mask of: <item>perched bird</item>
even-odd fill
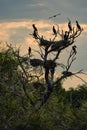
[[[69,21],[68,24],[69,31],[72,31],[72,28],[71,21]]]
[[[59,15],[61,15],[61,13],[57,13],[59,14],[56,14],[48,18],[49,19],[53,18]]]
[[[72,46],[73,53],[76,55],[77,51],[76,48],[77,48],[75,44],[74,46]]]
[[[32,26],[34,30],[34,31],[38,31],[34,23]]]
[[[69,32],[65,31],[64,38],[65,41],[67,41],[69,36]]]
[[[81,31],[81,26],[79,24],[77,20],[76,21],[76,25],[79,31],[80,29]]]
[[[57,32],[54,26],[53,27],[53,31],[54,35],[57,35]]]
[[[37,39],[38,39],[38,36],[37,31],[34,30],[33,35],[34,38]]]
[[[29,57],[31,53],[31,47],[29,47],[28,51]]]
[[[68,25],[69,31],[72,31],[72,28],[71,21],[67,16],[68,22],[69,20]]]

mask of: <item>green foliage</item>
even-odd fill
[[[71,130],[86,130],[87,128],[87,87],[86,85],[82,86],[80,86],[76,89],[69,89],[67,92],[63,87],[62,89],[62,85],[58,86],[56,85],[53,90],[47,102],[39,109],[35,108],[35,106],[31,105],[30,101],[26,95],[26,94],[23,89],[22,83],[19,77],[21,77],[22,72],[20,71],[19,70],[19,64],[18,60],[12,52],[13,51],[9,49],[3,52],[0,52],[0,130]],[[30,91],[30,96],[34,101],[35,104],[43,91],[44,87],[43,86],[43,81],[42,83],[41,81],[42,85],[37,88],[35,88],[35,80],[34,82],[28,83],[26,85],[28,94]],[[22,80],[25,81],[25,77],[22,77]]]

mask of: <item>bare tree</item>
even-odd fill
[[[39,108],[46,102],[50,95],[53,90],[53,89],[55,85],[54,80],[55,68],[57,67],[61,67],[65,70],[62,72],[61,71],[61,75],[58,79],[56,83],[58,85],[60,84],[62,80],[70,76],[75,75],[75,77],[77,73],[81,73],[83,71],[79,71],[75,73],[73,73],[69,71],[72,64],[76,59],[77,50],[76,49],[76,45],[73,45],[76,38],[80,36],[83,30],[83,29],[79,24],[77,20],[76,22],[76,26],[72,28],[71,21],[69,20],[68,26],[68,30],[66,31],[62,30],[61,32],[57,24],[52,28],[54,37],[53,38],[49,38],[50,40],[45,39],[44,37],[39,35],[39,31],[36,27],[34,28],[33,26],[33,37],[37,42],[40,49],[40,50],[37,51],[39,54],[41,58],[42,59],[36,59],[31,56],[29,52],[30,65],[35,68],[40,67],[44,70],[45,87],[46,88],[43,93],[40,104],[39,104],[38,108]],[[61,63],[58,62],[59,57],[61,53],[64,49],[70,47],[68,46],[72,46],[72,48],[67,61],[67,65],[65,65]],[[61,40],[56,40],[59,35],[61,38]],[[49,59],[49,55],[52,54],[51,59]],[[57,26],[57,29],[54,27]],[[34,26],[36,25],[34,24],[33,24]],[[82,80],[79,76],[78,78],[80,78]]]
[[[29,47],[27,55],[22,57],[19,53],[20,51],[19,49],[15,51],[11,46],[12,45],[8,45],[9,48],[13,50],[13,53],[16,57],[18,61],[18,65],[21,70],[21,74],[19,77],[19,79],[23,87],[24,92],[26,96],[29,100],[31,104],[32,105],[36,107],[38,109],[42,107],[44,103],[46,103],[50,96],[55,86],[59,86],[64,79],[70,76],[74,76],[81,79],[84,83],[86,83],[83,79],[78,76],[77,74],[83,73],[82,70],[80,70],[75,73],[71,72],[70,69],[72,64],[76,59],[77,49],[76,45],[73,45],[76,38],[80,36],[83,30],[82,28],[76,20],[76,25],[77,26],[73,27],[72,26],[70,19],[68,25],[68,30],[66,31],[64,30],[60,31],[60,29],[58,25],[53,26],[52,28],[53,34],[53,38],[49,38],[50,40],[45,39],[44,37],[39,35],[39,31],[35,24],[32,25],[33,29],[33,31],[32,35],[35,40],[38,44],[39,50],[36,50],[36,51],[40,56],[42,58],[34,58],[34,54],[31,47]],[[27,91],[27,87],[32,82],[36,90],[39,87],[43,87],[43,93],[42,91],[40,97],[38,97],[36,101],[33,101],[32,97],[30,95],[29,91]],[[71,50],[67,59],[67,64],[59,63],[59,61],[58,61],[60,57],[59,57],[61,53],[64,49],[69,48],[67,47],[72,46]],[[55,71],[58,67],[62,67],[63,71],[61,72],[61,76],[55,81],[54,82],[55,76],[54,78]],[[40,77],[43,77],[45,81],[43,85],[40,81]],[[57,40],[58,35],[59,36],[62,38],[59,40]],[[51,55],[51,57],[49,60],[49,56]],[[57,30],[56,28],[57,26]]]

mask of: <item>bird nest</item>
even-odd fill
[[[53,44],[55,42],[46,40],[45,41],[42,37],[40,40],[40,44],[38,45],[43,46],[49,46]]]

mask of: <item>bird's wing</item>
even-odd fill
[[[57,13],[59,14],[56,14],[56,16],[61,15],[61,13]]]
[[[47,19],[49,19],[53,18],[53,16],[52,16]]]

